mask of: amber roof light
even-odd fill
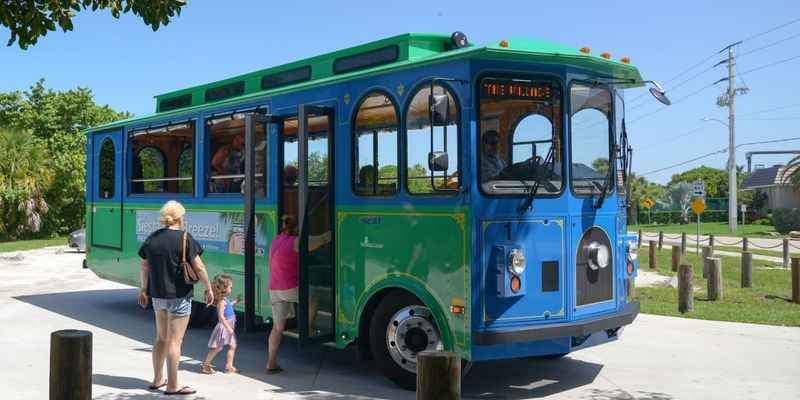
[[[582,47],[580,50],[581,53],[586,54],[590,54],[591,50],[590,48],[586,47]]]
[[[503,48],[508,48],[509,44],[510,43],[506,40],[502,40],[499,42],[499,46]]]
[[[630,64],[631,60],[629,57],[624,57],[619,61],[624,64]]]
[[[611,54],[608,52],[603,52],[601,55],[602,58],[609,60],[611,58]]]

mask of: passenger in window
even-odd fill
[[[292,187],[297,185],[298,171],[296,167],[292,165],[287,165],[284,169],[284,187]]]
[[[359,176],[357,186],[360,192],[372,192],[375,186],[376,178],[376,169],[371,165],[364,165],[359,171]]]
[[[507,162],[499,156],[499,132],[491,130],[484,133],[482,137],[483,147],[483,155],[481,162],[482,181],[485,182],[494,179],[499,175],[501,171],[507,167]]]
[[[244,170],[244,138],[243,134],[236,134],[233,138],[231,143],[224,145],[217,150],[212,159],[211,165],[216,175],[236,175],[243,174]],[[228,193],[230,192],[237,193],[241,191],[242,178],[234,178],[232,179],[215,179],[212,183],[212,192]]]
[[[445,177],[445,188],[450,189],[458,189],[459,187],[459,173],[456,169],[453,174],[450,175]]]

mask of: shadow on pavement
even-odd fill
[[[672,396],[667,394],[655,392],[636,392],[640,394],[635,396],[625,391],[618,389],[613,390],[599,389],[587,389],[588,394],[581,398],[588,400],[673,400]]]
[[[266,337],[264,333],[239,334],[236,363],[243,376],[266,383],[264,394],[290,393],[296,397],[311,400],[375,397],[388,398],[413,398],[415,394],[397,388],[368,362],[357,360],[353,350],[336,350],[319,346],[300,348],[295,340],[284,338],[279,361],[286,372],[269,376],[265,375]],[[593,382],[602,369],[602,365],[565,357],[558,360],[532,359],[505,360],[476,363],[462,383],[462,394],[465,399],[511,399],[540,398],[587,385]],[[136,289],[112,289],[48,294],[14,297],[18,300],[149,345],[153,344],[154,326],[152,311],[142,309],[136,305]],[[205,358],[210,329],[189,329],[184,339],[183,350],[184,359],[180,367],[182,371],[198,373],[201,360]],[[128,377],[94,374],[94,383],[124,390],[140,390],[147,387],[149,376]],[[98,399],[151,399],[162,398],[160,394],[122,394]],[[593,399],[629,399],[633,397],[611,397],[598,393]],[[220,368],[224,362],[224,352],[215,361]],[[649,396],[641,399],[663,400],[668,398]],[[138,348],[134,351],[150,351],[150,348]]]

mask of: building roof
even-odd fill
[[[610,78],[632,82],[621,86],[635,87],[643,85],[637,68],[625,62],[613,60],[607,54],[597,55],[552,42],[522,38],[511,38],[480,46],[472,44],[462,48],[453,47],[450,35],[430,33],[407,33],[253,72],[154,96],[156,100],[156,113],[111,123],[89,129],[89,133],[183,114],[211,109],[219,106],[236,104],[264,97],[411,67],[469,57],[509,60],[517,60],[569,65],[588,69]],[[386,62],[369,63],[370,56],[376,54]]]
[[[742,187],[743,190],[748,190],[760,188],[765,188],[775,186],[781,186],[792,185],[788,180],[789,175],[796,169],[799,167],[796,166],[788,167],[781,165],[775,165],[768,168],[763,168],[755,170],[752,175],[743,180]]]

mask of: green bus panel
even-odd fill
[[[456,209],[452,207],[418,208],[412,211],[398,207],[360,207],[356,208],[338,207],[336,236],[338,260],[337,277],[337,344],[342,348],[358,335],[359,322],[364,308],[371,297],[383,289],[391,287],[402,288],[413,293],[432,310],[441,332],[445,347],[461,353],[463,357],[469,358],[470,348],[470,264],[469,241],[471,236],[468,209]],[[451,312],[451,305],[463,306],[463,312],[457,315]]]
[[[92,221],[92,245],[117,248],[121,248],[121,239],[122,233],[121,229],[122,219],[122,210],[121,206],[114,204],[96,204],[93,209],[94,211]]]

